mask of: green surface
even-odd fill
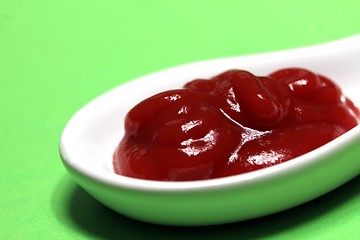
[[[88,101],[117,85],[148,73],[176,65],[206,59],[272,51],[315,44],[360,33],[360,2],[356,0],[315,1],[305,0],[300,2],[286,1],[128,1],[85,1],[75,0],[39,1],[1,0],[0,5],[0,107],[1,111],[0,124],[1,131],[0,138],[0,239],[136,239],[197,239],[202,236],[211,239],[259,239],[356,239],[360,234],[360,202],[359,177],[342,187],[318,199],[294,209],[271,216],[246,222],[206,228],[172,228],[145,224],[125,218],[105,208],[77,186],[63,168],[58,153],[58,142],[62,129],[71,116]]]

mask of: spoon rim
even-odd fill
[[[64,164],[70,167],[85,176],[111,186],[116,187],[146,191],[179,191],[204,190],[221,187],[242,186],[250,184],[255,184],[259,182],[267,181],[268,179],[279,178],[283,175],[291,174],[326,160],[326,156],[334,152],[343,147],[350,141],[354,141],[360,137],[360,124],[352,129],[330,142],[312,151],[287,161],[264,168],[240,174],[218,178],[201,180],[185,181],[161,181],[140,179],[119,175],[114,172],[111,172],[105,169],[100,169],[97,171],[93,171],[83,165],[79,165],[76,160],[72,159],[67,153],[65,144],[60,143],[60,154]]]

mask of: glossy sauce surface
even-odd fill
[[[315,149],[339,136],[357,125],[360,120],[360,113],[350,100],[345,97],[338,86],[326,77],[301,68],[289,68],[276,71],[268,76],[256,76],[244,70],[230,70],[210,79],[196,79],[186,84],[183,89],[166,91],[146,99],[130,110],[125,119],[125,134],[114,153],[114,169],[117,174],[142,179],[168,181],[184,181],[210,179],[234,175],[256,170],[286,161]]]

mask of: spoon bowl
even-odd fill
[[[360,173],[360,151],[357,147],[360,143],[360,125],[354,128],[336,139],[317,149],[301,156],[283,163],[248,173],[216,179],[181,182],[165,182],[136,179],[114,174],[112,163],[112,155],[124,133],[123,124],[125,115],[135,105],[142,100],[162,91],[180,88],[187,82],[196,78],[208,78],[232,68],[247,70],[257,75],[266,75],[281,68],[290,67],[302,67],[329,77],[339,84],[343,91],[356,105],[360,107],[360,96],[357,92],[360,87],[360,34],[349,38],[315,46],[291,50],[199,62],[169,69],[128,82],[100,96],[78,111],[67,124],[60,139],[60,152],[63,164],[78,184],[99,201],[115,211],[132,218],[147,222],[167,225],[190,226],[221,224],[249,219],[267,215],[294,207],[320,196],[340,186]]]

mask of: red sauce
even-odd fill
[[[125,134],[114,154],[114,169],[117,174],[141,179],[171,181],[185,181],[218,178],[252,171],[274,165],[296,157],[319,147],[341,135],[358,124],[360,119],[360,113],[350,100],[344,97],[339,87],[327,78],[304,69],[291,68],[277,71],[265,77],[256,76],[246,71],[238,70],[231,70],[209,79],[196,79],[186,84],[183,89],[162,92],[143,101],[130,110],[125,119]]]

